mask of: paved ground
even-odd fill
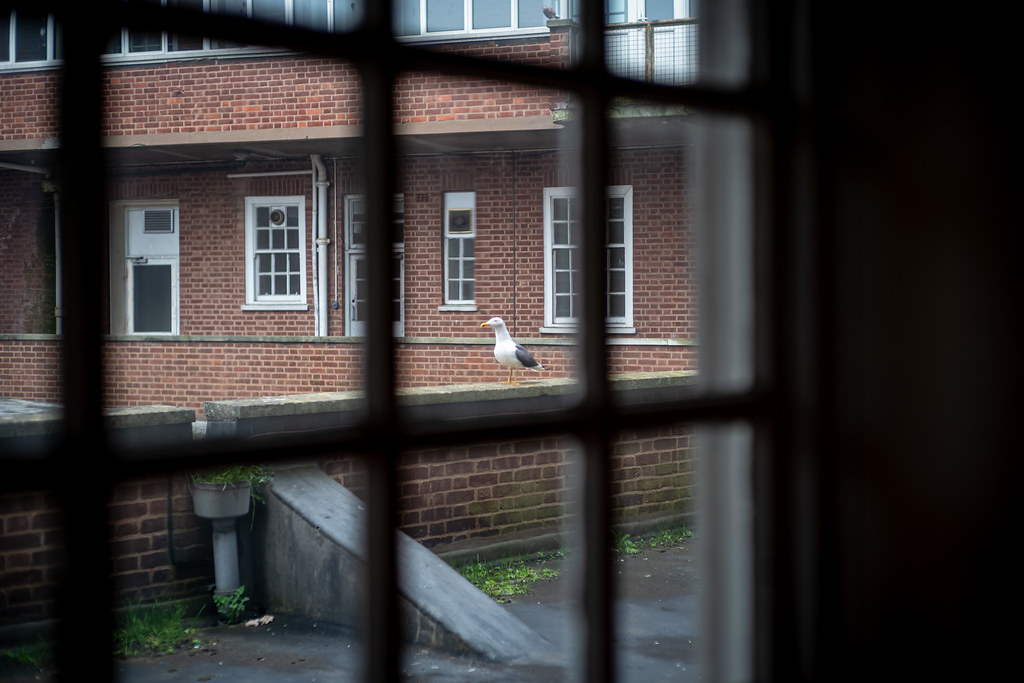
[[[361,662],[357,633],[351,630],[277,615],[272,623],[256,627],[241,626],[205,628],[197,634],[203,645],[190,651],[156,657],[140,657],[115,663],[120,683],[175,681],[317,682],[357,680]],[[620,672],[618,680],[634,683],[699,681],[697,600],[698,592],[696,562],[692,546],[661,551],[653,549],[617,560],[619,597],[616,602],[619,624],[615,639]],[[501,664],[414,647],[407,648],[400,668],[408,680],[447,683],[479,681],[513,683],[580,680],[572,647],[575,635],[572,597],[574,583],[566,576],[555,581],[534,584],[531,594],[517,598],[504,607],[552,643],[551,651],[537,654],[533,661]]]
[[[205,646],[197,650],[160,657],[140,658],[118,663],[119,680],[125,683],[160,681],[260,681],[291,682],[352,680],[360,667],[359,644],[353,631],[297,619],[276,617],[273,623],[258,627],[235,626],[210,629],[200,634]],[[615,640],[619,659],[620,680],[634,682],[699,681],[696,561],[691,547],[663,551],[651,550],[617,560],[620,598],[616,601],[619,624]],[[573,638],[572,581],[566,578],[534,584],[532,593],[507,604],[505,608],[554,644],[551,653],[539,653],[535,661],[500,664],[413,647],[407,648],[401,668],[408,680],[438,682],[486,681],[505,682],[578,680],[572,649]]]

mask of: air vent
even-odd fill
[[[472,223],[472,209],[450,209],[448,212],[448,234],[467,234],[472,233],[473,228]]]
[[[277,208],[275,208],[270,211],[270,219],[271,225],[276,226],[280,226],[285,224],[286,220],[286,214],[284,210]]]
[[[157,234],[166,234],[174,232],[173,209],[151,209],[144,211],[144,218],[143,229],[144,233]]]

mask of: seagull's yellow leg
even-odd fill
[[[509,369],[509,374],[508,379],[500,383],[511,384],[512,384],[512,368]]]

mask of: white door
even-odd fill
[[[346,260],[346,288],[348,309],[346,319],[346,335],[351,336],[365,336],[369,313],[368,278],[368,262],[366,258],[366,228],[365,203],[361,196],[348,196],[345,203]],[[402,241],[404,218],[404,200],[399,196],[394,204],[396,241],[393,245],[393,278],[395,285],[396,297],[391,301],[393,329],[394,336],[404,336],[404,245]]]
[[[126,208],[125,281],[125,299],[126,333],[131,334],[178,334],[178,270],[179,262],[178,213],[176,208],[168,207]]]

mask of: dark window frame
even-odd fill
[[[364,27],[344,42],[293,27],[264,27],[257,23],[130,3],[109,2],[102,13],[91,3],[63,3],[62,25],[92,25],[92,30],[65,34],[61,98],[77,106],[62,108],[58,177],[75,179],[63,185],[65,250],[77,257],[62,259],[65,307],[62,363],[65,417],[59,443],[33,460],[3,461],[8,477],[19,477],[25,490],[53,489],[62,505],[68,571],[58,589],[58,664],[64,672],[87,670],[98,679],[114,679],[109,647],[113,623],[113,585],[108,569],[107,495],[117,481],[159,472],[179,471],[200,460],[205,464],[293,458],[342,450],[364,454],[369,468],[369,572],[366,679],[398,680],[394,529],[395,469],[399,453],[411,443],[467,443],[485,436],[573,433],[579,440],[584,459],[583,544],[586,553],[583,606],[588,621],[582,680],[603,681],[615,678],[611,572],[608,563],[608,438],[616,421],[626,416],[636,424],[745,421],[754,426],[756,453],[769,455],[785,442],[789,404],[776,390],[782,376],[793,375],[773,321],[781,311],[780,294],[796,297],[787,286],[805,273],[794,272],[785,218],[795,211],[783,200],[755,213],[755,264],[762,278],[767,263],[771,286],[758,296],[754,315],[759,326],[753,387],[680,398],[640,410],[615,405],[606,382],[607,350],[603,333],[581,335],[579,347],[580,400],[557,415],[480,418],[455,427],[404,424],[397,408],[390,307],[376,305],[369,321],[365,365],[366,409],[364,419],[354,427],[281,441],[209,444],[133,453],[113,448],[101,421],[103,326],[92,305],[103,289],[100,271],[90,266],[103,260],[102,241],[90,237],[102,232],[104,175],[76,173],[83,165],[102,167],[102,37],[121,26],[183,32],[201,20],[205,33],[221,39],[257,44],[277,43],[353,61],[363,76],[366,156],[364,168],[370,224],[371,291],[376,299],[390,296],[390,229],[395,177],[395,143],[391,127],[393,84],[399,71],[416,68],[536,83],[574,93],[580,112],[581,151],[583,223],[589,233],[603,235],[609,140],[605,106],[613,95],[653,99],[746,118],[754,123],[755,178],[773,178],[774,188],[755,182],[757,199],[777,191],[788,175],[769,171],[789,168],[794,148],[789,92],[771,73],[755,73],[749,84],[735,88],[707,86],[676,88],[631,82],[611,77],[604,66],[602,2],[585,3],[581,16],[584,49],[575,68],[560,71],[453,56],[399,43],[391,35],[388,3],[371,3]],[[584,321],[604,321],[605,251],[602,239],[583,241]],[[778,658],[800,654],[789,650],[769,659],[771,627],[792,625],[760,598],[755,621],[755,666],[762,679],[780,669]],[[770,499],[755,501],[766,514],[759,522],[757,542],[772,544],[779,517]],[[764,40],[789,14],[772,22],[750,21],[754,53],[780,49]],[[785,576],[788,560],[783,555],[757,579]],[[80,629],[80,615],[89,615],[90,628]],[[771,548],[760,547],[760,559],[771,555]]]

